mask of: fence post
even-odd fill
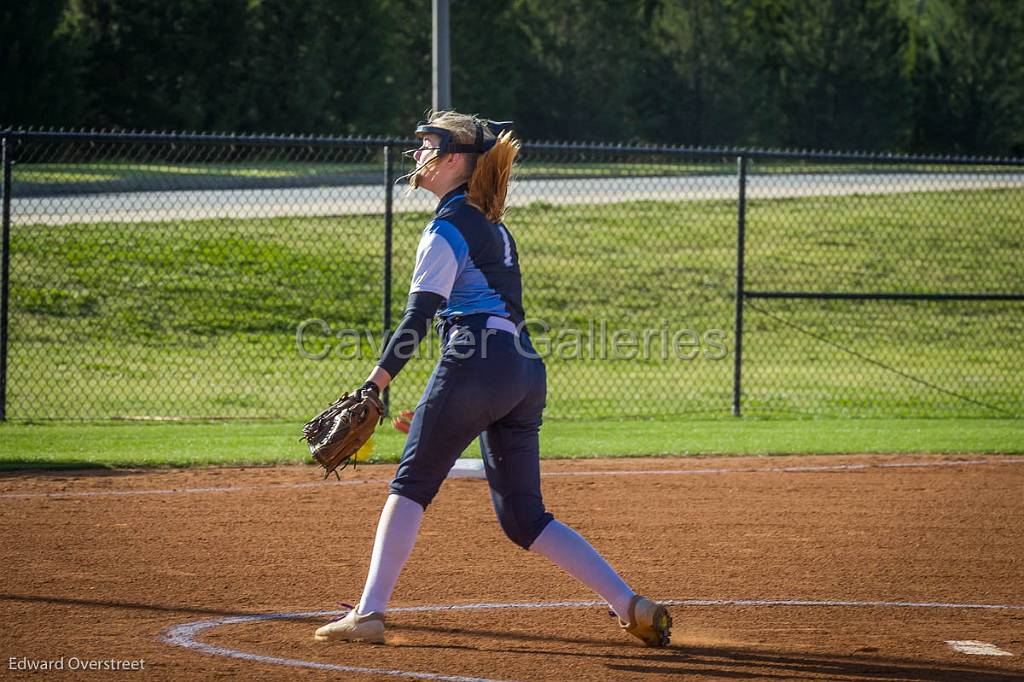
[[[0,421],[6,421],[8,361],[9,286],[10,244],[10,218],[13,158],[16,142],[7,135],[3,135],[0,145],[2,158],[2,219],[2,244],[0,248],[0,304],[2,310],[0,317]]]
[[[741,416],[741,387],[743,332],[743,312],[745,293],[745,228],[747,168],[748,159],[745,155],[741,155],[737,157],[739,179],[738,196],[736,276],[735,311],[735,332],[736,336],[734,356],[734,373],[732,414],[737,417]]]
[[[382,344],[386,344],[391,334],[392,320],[391,310],[392,306],[392,249],[394,165],[391,144],[384,144],[385,213],[384,218],[384,239],[383,310],[382,321],[383,325]],[[390,414],[390,391],[387,387],[382,397],[385,407],[385,414]]]

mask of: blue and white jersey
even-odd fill
[[[524,320],[520,269],[515,241],[504,225],[489,222],[483,214],[465,202],[466,185],[451,192],[441,199],[433,219],[424,229],[419,243],[410,292],[432,292],[446,299],[437,315],[447,318],[479,314],[487,314],[505,317],[518,324]]]

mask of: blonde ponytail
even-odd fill
[[[520,142],[512,136],[512,132],[507,130],[500,133],[493,147],[477,159],[469,182],[467,201],[481,211],[491,223],[501,223],[505,212],[508,188],[511,177],[513,164],[520,150]]]
[[[467,202],[477,208],[493,223],[501,222],[505,211],[508,189],[512,173],[512,166],[520,150],[520,142],[511,135],[511,130],[503,130],[496,139],[486,119],[473,115],[464,114],[454,111],[436,111],[428,117],[429,125],[450,131],[452,142],[462,145],[470,145],[480,141],[487,142],[494,141],[493,145],[487,152],[480,154],[467,153],[469,161],[467,166],[468,184]],[[417,175],[413,175],[410,180],[411,186],[416,187]],[[423,165],[427,168],[436,158]]]

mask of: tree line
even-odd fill
[[[499,0],[451,0],[452,97],[455,108],[517,122],[520,133],[528,139],[1024,155],[1024,2],[1015,0]],[[431,102],[431,3],[426,0],[35,0],[5,3],[0,13],[0,126],[407,136]]]

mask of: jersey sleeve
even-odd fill
[[[416,261],[410,288],[410,294],[421,292],[435,293],[446,299],[450,297],[453,286],[459,274],[464,270],[468,256],[468,246],[461,234],[453,225],[444,221],[435,220],[429,224],[422,234],[417,251]]]
[[[415,353],[429,329],[430,323],[441,304],[441,297],[435,293],[425,292],[410,293],[404,317],[389,340],[377,365],[386,371],[393,380]]]

